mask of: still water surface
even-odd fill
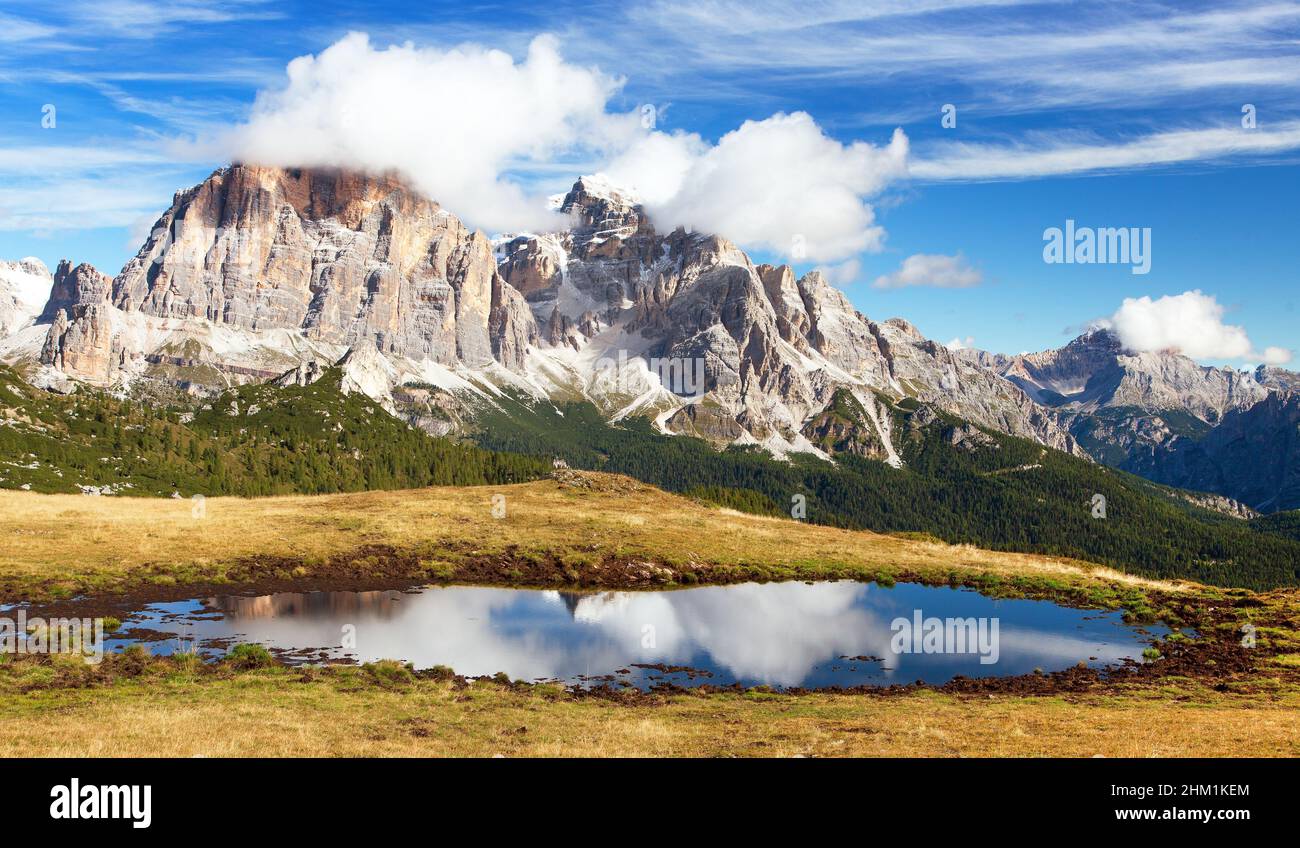
[[[754,583],[670,591],[581,593],[444,585],[408,591],[282,593],[257,597],[225,596],[149,606],[130,618],[110,649],[130,644],[133,627],[162,632],[167,638],[149,643],[153,652],[166,653],[194,646],[212,654],[235,642],[259,642],[295,662],[400,659],[421,668],[443,665],[470,676],[504,673],[517,680],[557,680],[580,685],[612,678],[644,689],[658,682],[820,687],[924,682],[941,684],[957,676],[1006,676],[1067,668],[1080,662],[1101,666],[1140,656],[1144,647],[1164,629],[1127,626],[1117,613],[1078,610],[1043,601],[994,600],[971,591],[904,583],[888,588],[853,581]],[[922,619],[985,619],[984,642],[939,644],[940,653],[927,653],[921,640],[895,639],[894,620],[916,621],[918,610]]]

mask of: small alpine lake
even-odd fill
[[[1126,624],[1119,613],[1076,609],[1041,600],[997,600],[970,590],[902,583],[889,587],[854,581],[749,583],[660,591],[567,591],[466,586],[432,586],[407,590],[290,592],[258,596],[220,596],[148,605],[127,617],[121,630],[107,638],[110,651],[139,641],[158,654],[194,649],[215,657],[237,642],[261,643],[290,663],[405,661],[420,669],[443,665],[469,677],[505,674],[516,680],[555,681],[578,686],[606,683],[647,689],[662,683],[818,688],[924,683],[941,685],[957,677],[1006,677],[1079,665],[1102,667],[1141,658],[1143,650],[1167,629]]]

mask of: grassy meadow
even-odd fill
[[[1206,631],[1195,637],[1231,646],[1242,621],[1258,621],[1261,652],[1216,670],[1184,663],[1141,679],[1054,690],[962,692],[915,688],[889,693],[707,691],[581,695],[551,686],[413,672],[395,663],[301,669],[274,664],[204,663],[193,657],[157,658],[136,649],[93,667],[66,657],[4,657],[0,662],[0,756],[494,756],[1296,756],[1300,751],[1300,602],[1294,589],[1257,593],[1136,577],[1081,561],[952,546],[923,537],[840,530],[725,510],[612,475],[565,472],[556,478],[516,485],[202,501],[0,492],[0,601],[66,605],[69,598],[146,598],[224,586],[233,591],[334,585],[457,582],[584,587],[666,588],[743,580],[846,578],[964,584],[992,594],[1051,598],[1072,604],[1125,610],[1147,620],[1189,617]]]

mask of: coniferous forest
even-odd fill
[[[550,471],[550,460],[495,452],[432,436],[395,418],[363,394],[342,395],[337,371],[308,386],[247,386],[227,392],[197,412],[129,401],[86,390],[64,398],[25,385],[11,370],[0,368],[0,408],[9,410],[8,426],[0,426],[0,487],[75,492],[93,486],[124,495],[239,495],[308,494],[445,485],[501,484],[534,479]]]

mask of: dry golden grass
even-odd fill
[[[229,675],[160,673],[81,686],[61,686],[47,668],[0,664],[0,756],[429,756],[1095,756],[1295,756],[1300,754],[1300,691],[1279,681],[1252,680],[1256,693],[1218,692],[1194,681],[1133,688],[1120,695],[968,697],[923,690],[890,697],[832,694],[688,694],[657,704],[620,704],[479,682],[463,690],[429,679],[384,687],[356,669],[336,669],[306,680],[286,669]],[[665,563],[677,574],[740,566],[766,577],[919,575],[937,580],[997,578],[1000,586],[1070,594],[1081,602],[1108,605],[1142,602],[1144,591],[1183,592],[1193,604],[1222,594],[1204,586],[1148,580],[1079,561],[1006,553],[753,516],[717,509],[609,475],[580,475],[576,485],[549,480],[521,485],[258,499],[212,498],[198,519],[189,501],[101,498],[0,491],[0,600],[88,592],[105,594],[157,584],[187,584],[225,579],[230,565],[250,556],[284,557],[296,564],[292,576],[307,577],[330,560],[376,544],[414,552],[454,579],[459,564],[501,553],[558,560],[580,570],[610,556]],[[495,494],[505,494],[506,517],[492,517]],[[366,577],[366,560],[356,559],[357,577]]]
[[[141,582],[200,582],[223,578],[225,565],[256,554],[301,560],[305,575],[323,559],[375,544],[420,551],[434,561],[493,554],[514,546],[525,555],[556,556],[579,567],[611,554],[669,563],[686,572],[701,564],[745,564],[790,569],[784,576],[797,576],[801,567],[852,572],[976,572],[1077,582],[1099,581],[1177,592],[1187,585],[1143,579],[1074,560],[997,552],[865,532],[849,531],[713,508],[617,477],[582,475],[594,488],[565,486],[553,480],[501,487],[442,488],[320,496],[207,499],[202,518],[194,518],[189,500],[94,497],[0,491],[0,579],[9,598],[54,593],[119,591]],[[506,517],[493,518],[492,497],[505,494]],[[148,575],[140,571],[146,563],[156,566]]]
[[[0,699],[0,756],[651,756],[1069,756],[1073,757],[1300,756],[1300,695],[1268,699],[1196,690],[1175,702],[1160,692],[1135,692],[1126,698],[1091,696],[1072,702],[1056,697],[997,696],[970,698],[920,691],[897,697],[837,695],[680,695],[660,705],[627,706],[510,689],[482,681],[461,692],[444,682],[424,680],[394,688],[379,687],[353,671],[302,683],[290,672],[270,671],[219,679],[120,682],[107,688],[42,690]]]

